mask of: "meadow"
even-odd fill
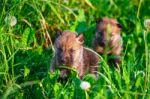
[[[0,99],[150,99],[150,26],[144,24],[145,20],[150,19],[150,0],[0,0]],[[109,68],[105,58],[99,62],[99,76],[98,80],[95,80],[92,75],[88,74],[82,80],[90,83],[91,87],[89,90],[85,90],[81,89],[80,84],[82,82],[76,74],[76,72],[72,72],[70,76],[67,81],[58,81],[60,71],[58,70],[54,73],[49,73],[50,67],[50,63],[52,58],[54,54],[53,43],[56,37],[56,29],[67,30],[75,31],[79,33],[83,33],[85,37],[84,46],[91,48],[92,40],[94,36],[95,32],[96,18],[106,17],[113,18],[117,19],[122,26],[121,34],[123,39],[123,47],[122,64],[119,69],[115,68]]]

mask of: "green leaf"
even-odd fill
[[[130,77],[128,71],[127,72],[126,67],[123,67],[123,78],[125,82],[126,85],[128,86],[130,83]]]
[[[22,47],[27,47],[27,44],[30,31],[30,28],[26,28],[23,33],[22,40]]]
[[[90,83],[91,85],[95,85],[93,84],[96,83],[96,79],[95,75],[91,74],[87,74],[84,78],[84,81],[86,81]]]
[[[53,12],[55,13],[58,18],[61,22],[61,23],[65,23],[63,19],[61,17],[60,13],[58,13],[56,9],[58,7],[55,8],[52,4],[48,3],[48,4]]]
[[[93,10],[97,10],[96,9],[89,0],[85,0],[85,4],[86,2],[88,6],[90,6]]]
[[[26,43],[30,44],[34,42],[36,42],[35,31],[32,27],[28,37],[28,42]]]
[[[27,68],[27,66],[24,66],[24,77],[28,76],[30,72],[30,70],[31,69]]]
[[[86,21],[85,18],[86,20],[84,10],[79,10],[79,15],[77,17],[77,21],[79,22]]]
[[[144,84],[144,80],[145,82],[144,77],[138,77],[135,83],[135,85],[137,88],[141,87],[141,89]]]
[[[87,29],[87,25],[85,15],[84,10],[79,10],[78,13],[79,13],[77,17],[76,16],[76,20],[71,27],[71,30],[74,31],[81,32],[86,30]]]

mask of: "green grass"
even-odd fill
[[[39,99],[49,99],[53,98],[60,99],[89,99],[101,99],[105,98],[112,99],[121,99],[119,98],[128,99],[132,98],[135,99],[150,99],[150,35],[150,31],[144,27],[144,20],[150,18],[150,6],[149,8],[150,3],[149,0],[0,0],[0,69],[0,99],[28,99],[32,98]],[[100,62],[99,71],[100,78],[96,81],[90,74],[85,76],[83,80],[90,82],[91,86],[90,90],[86,91],[82,90],[80,87],[81,80],[77,77],[75,72],[72,73],[67,81],[61,82],[57,80],[59,76],[59,70],[52,74],[49,72],[50,64],[54,51],[53,50],[53,46],[51,45],[47,48],[43,48],[45,38],[43,35],[49,34],[49,38],[50,44],[54,41],[56,33],[55,29],[58,28],[63,30],[67,30],[76,31],[79,33],[83,33],[85,37],[84,46],[91,47],[92,40],[94,36],[95,28],[95,20],[100,17],[105,17],[116,18],[121,24],[123,28],[122,29],[121,34],[123,38],[123,54],[122,65],[119,69],[115,69],[109,68],[104,58],[104,60]],[[17,20],[17,24],[14,26],[10,26],[9,16],[15,16]],[[40,30],[38,40],[35,35]]]

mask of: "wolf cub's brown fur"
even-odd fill
[[[96,74],[95,71],[97,71],[98,65],[97,67],[99,58],[98,57],[95,53],[88,49],[84,47],[83,46],[84,39],[82,34],[78,35],[76,33],[68,31],[63,31],[65,32],[60,32],[58,37],[55,42],[55,55],[52,61],[51,68],[52,73],[55,69],[55,68],[60,67],[63,65],[66,66],[76,69],[80,78],[81,78],[88,72],[93,73],[91,74]],[[69,71],[64,69],[61,69],[61,75],[60,75],[62,78],[68,75],[69,73]]]
[[[108,55],[108,58],[111,56],[114,57],[107,60],[110,62],[108,63],[115,65],[116,67],[118,63],[119,65],[121,61],[120,58],[122,50],[122,38],[120,34],[121,26],[117,21],[118,20],[107,18],[105,16],[105,18],[97,20],[96,25],[96,33],[93,45],[94,50],[100,54],[103,55],[104,53]]]

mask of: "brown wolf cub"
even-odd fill
[[[121,26],[117,21],[118,20],[107,18],[106,17],[98,20],[97,19],[96,26],[96,33],[95,38],[93,43],[93,47],[95,51],[102,55],[108,55],[108,63],[112,64],[116,66],[121,63],[121,59],[120,58],[122,50],[122,38],[120,34]]]
[[[55,68],[60,67],[63,65],[68,67],[75,68],[77,71],[80,78],[81,78],[88,72],[89,72],[96,75],[96,72],[98,68],[98,63],[99,59],[96,53],[93,51],[87,48],[83,47],[83,45],[84,39],[83,34],[78,35],[74,32],[66,31],[62,32],[59,32],[59,35],[55,42],[55,55],[53,59],[52,58],[51,67],[50,69],[52,73],[55,69]],[[61,69],[61,72],[60,77],[62,78],[66,77],[69,73],[69,70],[63,69]]]

